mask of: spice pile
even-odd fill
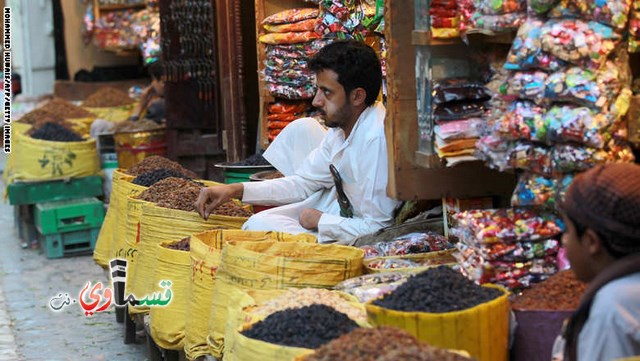
[[[119,106],[128,105],[134,103],[135,101],[129,97],[127,93],[110,87],[103,87],[93,94],[91,95],[83,102],[83,106],[88,107],[95,107],[99,108],[104,107],[115,107]]]
[[[143,186],[148,187],[154,184],[163,179],[171,177],[177,178],[192,179],[185,175],[181,172],[174,169],[170,169],[160,168],[138,175],[131,183]]]
[[[258,306],[247,310],[252,314],[265,317],[278,311],[318,304],[326,305],[346,315],[353,320],[358,321],[363,321],[367,319],[366,313],[363,308],[356,307],[343,298],[338,293],[323,289],[307,288],[301,289],[291,289],[279,297],[270,300]]]
[[[184,251],[190,251],[190,237],[187,237],[178,242],[167,245],[165,245],[166,248],[175,250]]]
[[[30,136],[35,139],[48,140],[46,141],[68,142],[72,142],[83,141],[84,139],[76,133],[59,124],[48,122],[50,123],[46,123],[39,128],[30,133]]]
[[[531,288],[526,290],[520,295],[515,298],[512,303],[513,309],[522,310],[540,310],[571,311],[577,309],[581,298],[588,285],[576,279],[575,274],[572,270],[566,270],[558,273],[544,281],[535,285]]]
[[[159,156],[151,156],[144,159],[135,165],[125,171],[128,175],[138,176],[144,173],[158,169],[165,169],[174,170],[188,177],[193,179],[198,178],[197,174],[183,167],[179,164],[166,158]]]
[[[273,313],[263,320],[255,324],[250,328],[242,332],[246,337],[280,345],[315,349],[336,338],[343,334],[358,328],[357,324],[346,315],[335,310],[325,305],[312,305],[294,309],[290,309]]]
[[[96,115],[80,107],[73,105],[72,103],[61,98],[54,98],[45,104],[41,109],[67,119],[86,118],[95,117]]]
[[[468,358],[440,349],[420,343],[415,337],[403,330],[392,327],[380,327],[378,328],[358,328],[332,341],[317,349],[314,353],[303,358],[304,361],[329,361],[338,360],[361,361],[393,361],[397,360],[436,361],[458,361],[469,360]]]
[[[390,294],[379,300],[374,301],[373,304],[388,309],[409,312],[419,312],[440,313],[464,310],[497,298],[503,294],[499,289],[481,287],[445,265],[439,267],[430,269],[411,278]]]

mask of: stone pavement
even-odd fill
[[[4,231],[0,238],[0,361],[27,361],[124,360],[139,361],[147,359],[147,347],[143,344],[127,345],[123,343],[123,324],[116,323],[114,307],[87,318],[78,303],[72,304],[54,313],[49,306],[49,301],[60,293],[68,293],[71,298],[77,299],[81,290],[88,281],[108,283],[107,273],[93,262],[91,255],[80,256],[58,259],[47,259],[39,249],[22,249],[15,229],[12,206],[0,200],[0,224],[4,226]]]

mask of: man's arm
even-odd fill
[[[242,198],[244,188],[242,183],[234,183],[225,185],[208,187],[201,189],[200,193],[195,203],[196,209],[200,215],[202,217],[206,220],[213,210],[219,206],[227,202],[233,198]]]

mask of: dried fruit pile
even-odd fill
[[[248,311],[253,314],[265,317],[276,312],[293,308],[298,308],[315,304],[323,304],[345,314],[350,318],[357,321],[361,320],[363,321],[367,319],[366,313],[364,309],[355,306],[339,295],[338,293],[323,289],[309,288],[291,289],[279,297],[270,300]]]
[[[175,250],[184,251],[190,251],[190,237],[187,237],[178,242],[167,245],[165,245],[166,248]]]
[[[154,184],[163,179],[171,177],[178,178],[191,179],[185,175],[181,172],[174,169],[170,169],[160,168],[139,175],[134,179],[133,179],[132,183],[143,186],[148,187]]]
[[[577,309],[581,298],[588,285],[576,279],[575,273],[571,270],[566,270],[557,273],[541,283],[536,284],[531,288],[526,290],[520,295],[515,298],[512,303],[513,308],[519,310],[540,310],[569,311]]]
[[[390,294],[379,300],[374,301],[373,304],[389,309],[408,312],[419,312],[440,313],[464,310],[494,299],[503,294],[500,290],[492,288],[482,287],[476,284],[459,273],[446,266],[440,266],[428,270],[414,276]]]
[[[84,139],[76,133],[72,131],[61,125],[54,123],[45,123],[44,125],[30,133],[30,136],[35,139],[39,139],[43,140],[63,142],[70,142],[83,141]]]
[[[19,120],[19,122],[29,124],[35,124],[39,122],[43,123],[48,122],[58,123],[64,121],[64,118],[49,111],[45,110],[41,108],[39,108],[23,115]]]
[[[129,97],[127,93],[114,88],[108,87],[102,87],[98,91],[91,95],[83,102],[83,106],[88,107],[114,107],[126,105],[134,103],[135,101]]]
[[[255,154],[242,161],[230,164],[230,165],[235,166],[255,166],[268,165],[272,165],[260,154]]]
[[[255,324],[250,328],[241,333],[247,337],[271,343],[287,346],[299,347],[315,349],[349,331],[358,328],[357,324],[346,315],[324,305],[312,305],[300,308],[281,311],[272,314],[262,321]]]
[[[165,128],[165,126],[157,123],[154,121],[147,119],[142,119],[135,121],[125,121],[118,123],[115,127],[115,133],[147,131]]]
[[[194,204],[203,186],[201,183],[186,179],[173,177],[168,177],[157,182],[141,193],[136,198],[151,202],[161,207],[186,211],[196,211]],[[247,217],[253,214],[231,201],[220,206],[213,210],[212,214],[239,217]]]
[[[317,349],[314,354],[304,357],[303,361],[329,361],[338,360],[361,361],[413,360],[426,361],[461,361],[470,359],[437,348],[420,343],[415,337],[403,330],[387,326],[378,328],[359,328],[347,333]]]
[[[61,98],[54,98],[48,102],[42,107],[40,109],[47,111],[56,115],[67,119],[84,118],[95,117],[96,115],[82,108],[75,105],[68,101]]]
[[[169,169],[177,171],[183,174],[188,177],[193,179],[198,178],[197,174],[183,167],[176,162],[170,160],[161,156],[151,156],[144,159],[135,165],[125,171],[130,175],[136,176],[158,169]]]
[[[181,200],[176,200],[174,195],[178,190],[185,189],[195,193],[196,199],[202,186],[200,184],[190,180],[180,178],[170,177],[157,182],[144,191],[139,194],[137,198],[147,201],[155,203],[162,201],[170,202],[175,201],[179,202]]]

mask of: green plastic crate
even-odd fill
[[[92,228],[100,227],[104,218],[104,207],[102,202],[95,198],[84,198],[79,199],[42,203],[36,205],[34,215],[35,225],[39,233],[43,235],[49,235],[84,230]]]
[[[47,258],[51,259],[88,253],[90,253],[94,250],[96,241],[100,230],[100,227],[83,230],[47,235],[39,235],[42,250],[43,250]]]
[[[57,181],[37,182],[22,182],[9,184],[7,188],[9,201],[11,205],[33,204],[47,202],[81,198],[101,196],[103,193],[103,182],[101,176],[88,176],[90,177],[74,178],[67,181],[61,180]]]

